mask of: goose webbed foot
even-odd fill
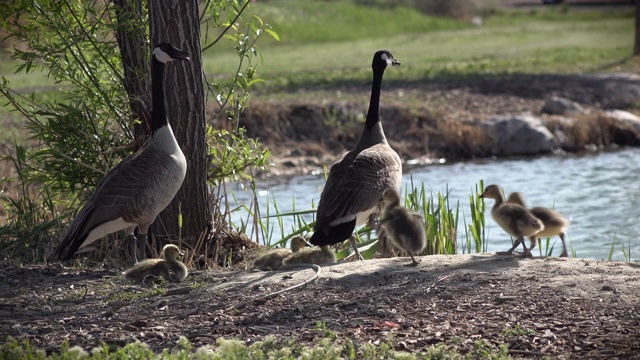
[[[404,264],[404,266],[409,267],[415,267],[419,265],[420,263],[416,260],[415,259],[413,256],[411,256],[412,262],[407,264]]]
[[[568,257],[568,253],[565,249],[560,255],[560,257]]]
[[[358,259],[359,260],[364,260],[364,259],[359,250],[357,246],[356,240],[355,236],[351,235],[350,240],[351,245],[355,252]]]
[[[499,255],[511,255],[513,254],[513,250],[511,248],[510,250],[504,251],[497,251],[496,254]]]
[[[515,249],[519,246],[521,242],[520,240],[516,240],[516,241],[510,249],[506,251],[499,251],[495,253],[498,255],[512,255]],[[526,247],[525,245],[525,250],[527,250]]]

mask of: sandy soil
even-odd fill
[[[387,341],[391,333],[396,350],[416,352],[442,342],[462,352],[468,351],[476,340],[482,339],[492,346],[507,344],[511,357],[546,357],[566,359],[640,359],[640,265],[582,259],[541,258],[525,259],[489,254],[476,255],[430,256],[420,258],[421,265],[414,268],[403,267],[407,258],[377,259],[323,267],[315,280],[316,271],[310,268],[271,272],[248,270],[195,272],[181,284],[169,284],[167,293],[155,295],[151,288],[126,284],[117,270],[63,268],[59,265],[5,268],[0,278],[0,327],[5,334],[29,341],[52,352],[64,339],[88,349],[101,342],[120,346],[133,340],[144,341],[155,351],[172,346],[182,334],[196,345],[213,344],[218,337],[237,338],[251,343],[272,335],[284,342],[295,338],[300,343],[313,343],[324,335],[317,322],[323,323],[341,339],[349,338],[357,343]],[[302,286],[276,295],[271,295],[296,284]]]

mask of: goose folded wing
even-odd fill
[[[323,193],[321,198],[327,211],[325,218],[330,219],[335,219],[356,214],[374,207],[380,203],[383,191],[388,187],[398,187],[397,180],[394,174],[397,170],[395,153],[391,154],[373,147],[362,151],[349,166],[345,166],[338,169],[340,171],[333,172],[324,190],[331,189],[327,193]]]

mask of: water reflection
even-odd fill
[[[570,219],[571,224],[567,232],[578,257],[601,259],[608,258],[612,242],[616,242],[613,259],[624,259],[620,244],[630,247],[632,259],[637,259],[640,252],[640,242],[636,237],[640,229],[640,187],[638,180],[640,173],[640,149],[624,149],[619,151],[585,155],[552,156],[532,159],[468,162],[445,165],[435,165],[412,169],[404,173],[403,188],[412,178],[415,185],[423,182],[428,190],[444,193],[448,187],[452,207],[459,200],[461,213],[469,220],[469,196],[480,179],[484,179],[485,185],[496,183],[503,187],[507,193],[515,191],[523,192],[528,205],[552,207]],[[258,200],[264,216],[269,202],[271,215],[275,212],[272,206],[274,199],[280,213],[311,208],[312,201],[317,203],[324,183],[324,177],[311,175],[268,180],[259,184],[260,191]],[[506,250],[511,243],[509,238],[488,215],[487,222],[487,236],[489,240],[489,251]],[[284,236],[295,228],[291,216],[283,219]],[[248,192],[236,191],[238,202],[249,203],[251,197]],[[559,239],[554,237],[556,255],[561,252]],[[283,236],[277,228],[272,237],[277,239]],[[460,233],[464,237],[463,223],[460,219]],[[310,215],[304,217],[309,221],[313,219]],[[494,203],[488,200],[487,207]]]

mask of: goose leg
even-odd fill
[[[364,260],[363,256],[361,254],[358,249],[355,236],[352,235],[350,238],[350,242],[353,249],[356,254],[358,259],[360,260]]]
[[[529,251],[531,251],[536,247],[537,243],[537,238],[534,236],[532,236],[528,239],[530,239],[530,244]]]
[[[499,251],[495,253],[498,255],[511,255],[516,247],[520,245],[521,240],[518,238],[510,249],[506,251]],[[525,247],[526,249],[526,246]]]
[[[520,255],[524,258],[532,258],[533,256],[529,249],[526,245],[523,236],[522,236],[518,239],[518,243],[522,243],[523,249],[524,250],[522,254]]]
[[[565,240],[565,233],[563,232],[559,234],[559,236],[562,242],[563,250],[560,256],[561,257],[568,257],[568,253]]]
[[[141,260],[144,260],[146,257],[147,233],[139,233],[137,239],[137,246],[140,256]]]
[[[137,252],[136,253],[137,245],[137,240],[138,240],[133,232],[129,235],[128,245],[129,251],[129,252],[133,262],[133,265],[136,265],[138,263]]]

